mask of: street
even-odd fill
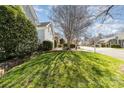
[[[124,50],[111,48],[97,48],[95,49],[97,53],[105,54],[106,55],[111,56],[115,58],[117,58],[123,60],[124,60]],[[92,47],[85,47],[83,46],[80,48],[86,50],[84,51],[89,51],[94,52],[94,48]]]

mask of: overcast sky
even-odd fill
[[[96,33],[110,34],[115,32],[120,31],[120,28],[124,28],[124,6],[114,6],[112,10],[113,11],[110,11],[113,16],[113,20],[112,18],[108,18],[105,22],[104,24],[98,21],[95,22],[94,25],[91,26],[88,30],[95,33],[92,34],[96,35]],[[42,22],[49,21],[49,17],[51,13],[51,11],[50,11],[52,6],[42,5],[38,5],[40,6],[33,6],[37,14],[39,21]],[[91,11],[95,12],[95,8],[91,8]]]

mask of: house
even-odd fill
[[[115,43],[111,41],[115,39],[115,37],[109,37],[107,38],[101,39],[97,42],[97,46],[102,47],[111,47],[111,44],[115,45],[117,43]]]
[[[52,24],[49,22],[45,22],[39,23],[38,18],[34,9],[32,5],[22,5],[21,7],[23,11],[29,20],[36,26],[38,39],[38,43],[41,44],[43,44],[41,43],[45,40],[48,40],[52,42],[53,42],[53,48],[54,46],[54,33]]]
[[[53,48],[54,46],[54,33],[52,24],[49,22],[43,22],[37,25],[38,41],[40,43],[41,43],[45,40],[47,40],[53,42]]]
[[[87,46],[94,46],[94,44],[100,39],[97,37],[86,37],[82,40],[82,44],[80,45]]]
[[[124,47],[124,32],[120,32],[117,36],[117,43],[122,47]]]
[[[111,37],[102,39],[99,40],[98,43],[100,46],[109,47],[111,47],[111,45],[121,45],[119,46],[123,48],[124,46],[124,32],[119,32],[121,33],[118,33],[115,35]]]
[[[32,5],[22,5],[20,6],[22,10],[27,17],[35,26],[39,23],[38,18],[34,9]]]
[[[32,5],[22,5],[21,7],[23,11],[29,20],[36,26],[38,39],[39,44],[43,42],[44,40],[48,40],[53,42],[54,44],[54,39],[53,34],[54,36],[52,25],[50,22],[45,22],[39,23],[38,18],[34,9]]]

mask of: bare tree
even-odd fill
[[[102,22],[103,24],[105,20],[109,17],[111,17],[113,20],[113,17],[111,13],[109,12],[113,9],[114,5],[106,5],[102,6],[99,6],[97,7],[101,10],[97,11],[96,15],[93,16],[95,16],[95,20],[99,18],[102,18]]]
[[[67,40],[68,47],[70,50],[70,44],[71,44],[73,40],[77,40],[78,41],[82,34],[83,33],[85,32],[87,27],[91,24],[91,22],[89,18],[89,15],[87,9],[88,6],[74,6],[68,5],[64,5],[62,6],[53,6],[52,10],[52,14],[53,13],[51,18],[54,23],[59,27],[61,28]]]

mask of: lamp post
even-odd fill
[[[96,51],[96,44],[94,40],[94,54]]]
[[[97,38],[94,38],[94,54],[96,51],[96,46],[98,42],[99,38],[97,37],[101,34],[100,33],[96,33],[95,37]],[[98,28],[99,31],[103,25],[102,24],[96,28]]]
[[[95,38],[94,39],[94,54],[96,51],[96,46],[98,42],[98,39],[99,33],[97,33]]]

